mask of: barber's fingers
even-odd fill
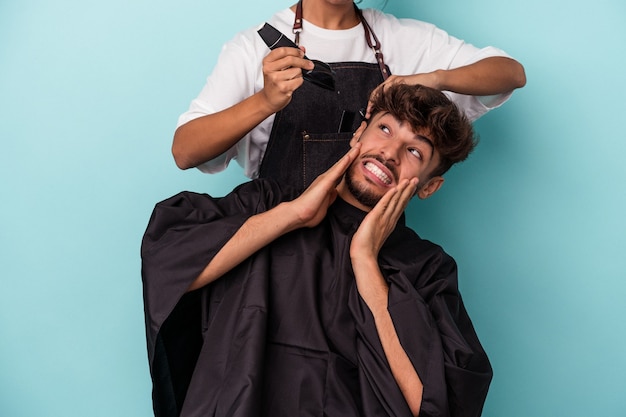
[[[265,88],[274,87],[281,92],[293,91],[303,83],[302,71],[298,68],[291,67],[280,71],[275,71],[264,74],[264,80]]]
[[[263,64],[262,68],[264,80],[264,87],[262,93],[271,109],[276,112],[284,108],[291,100],[294,91],[302,85],[304,81],[301,71],[313,69],[314,65],[310,60],[304,58],[304,51],[300,49],[288,47],[284,47],[275,49],[269,52],[263,60]]]
[[[288,47],[283,47],[272,50],[265,56],[262,62],[263,64],[263,69],[264,73],[279,71],[282,71],[288,68],[296,68],[308,70],[313,69],[314,65],[312,61],[304,58],[304,50]]]
[[[365,118],[369,119],[371,115],[371,110],[373,101],[378,94],[382,94],[387,87],[396,83],[403,82],[404,77],[399,76],[395,75],[391,75],[382,83],[377,86],[372,92],[369,97]]]
[[[301,86],[304,81],[302,77],[302,71],[300,68],[292,67],[277,71],[269,70],[264,66],[264,86],[262,93],[273,112],[277,112],[285,107],[291,100],[294,91]]]

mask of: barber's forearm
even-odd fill
[[[391,371],[413,415],[417,416],[420,410],[423,390],[423,385],[409,358],[401,345],[391,317],[388,311],[388,287],[380,270],[375,258],[366,257],[357,259],[353,258],[352,263],[358,290],[361,296],[370,309],[374,318],[376,327],[385,355],[389,363]]]
[[[449,70],[439,70],[435,72],[439,89],[464,94],[482,96],[500,94],[509,92],[517,88],[523,87],[526,83],[526,78],[523,66],[518,62],[513,59],[505,57],[489,57],[469,65]]]
[[[240,139],[273,113],[273,111],[261,94],[258,93],[233,106],[217,113],[206,115],[190,121],[178,127],[174,135],[172,147],[172,153],[177,166],[181,169],[192,168],[217,157],[235,145]]]
[[[187,291],[191,291],[202,287],[214,281],[225,274],[253,254],[279,237],[299,227],[300,222],[293,210],[291,210],[288,203],[282,203],[270,210],[250,217],[220,250],[191,285]]]

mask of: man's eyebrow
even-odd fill
[[[424,135],[418,134],[416,134],[413,138],[421,142],[425,143],[429,146],[431,150],[431,154],[433,154],[435,149],[435,147],[433,141],[428,137]]]
[[[435,150],[435,148],[433,140],[429,137],[422,134],[415,134],[413,138],[418,141],[422,142],[428,145],[430,149],[431,153],[431,159],[434,154]],[[392,116],[400,126],[404,125],[405,121],[397,119],[395,116]]]

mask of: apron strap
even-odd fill
[[[373,51],[384,81],[387,79],[389,75],[385,64],[380,42],[364,17],[362,12],[355,3],[354,5],[355,11],[363,26],[365,34],[366,41],[368,45]],[[295,18],[292,31],[295,35],[295,42],[299,47],[299,38],[302,31],[302,0],[299,0],[296,6]]]
[[[380,42],[375,34],[364,17],[362,12],[355,3],[354,5],[355,10],[360,19],[364,29],[365,35],[366,40],[368,45],[373,51],[383,77],[383,81],[387,79],[389,75],[385,64]],[[371,42],[373,37],[374,43]]]
[[[293,28],[292,30],[295,35],[295,39],[294,41],[297,46],[299,46],[299,36],[301,31],[302,33],[302,2],[301,0],[297,3],[296,7],[295,18]]]

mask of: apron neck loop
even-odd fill
[[[380,42],[364,17],[362,12],[355,3],[354,5],[354,9],[362,24],[364,31],[367,44],[373,51],[384,81],[387,79],[389,75],[385,64]],[[302,0],[299,0],[296,6],[295,17],[292,31],[295,35],[295,42],[299,47],[299,38],[302,31]]]

